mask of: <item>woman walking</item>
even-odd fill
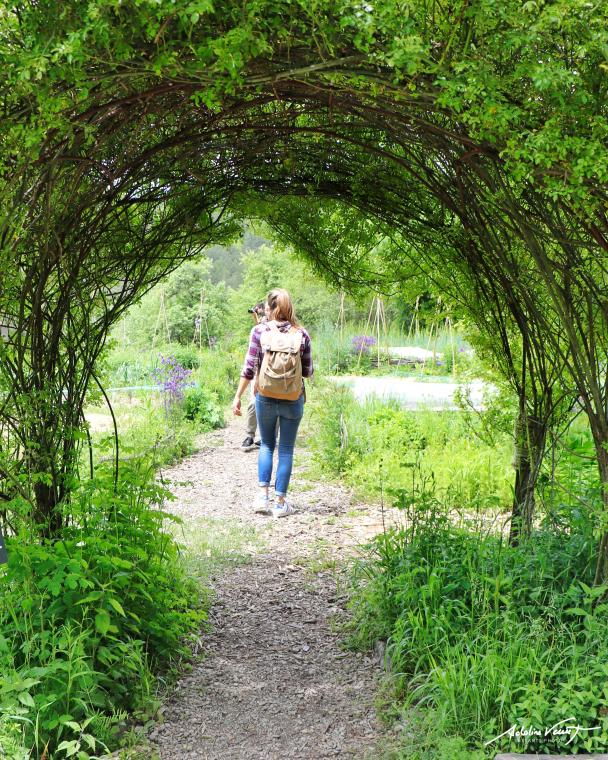
[[[256,325],[251,331],[249,345],[239,385],[233,403],[233,414],[241,415],[241,398],[249,383],[255,378],[256,412],[261,440],[258,462],[259,492],[254,504],[255,512],[270,512],[276,517],[283,517],[295,512],[286,499],[292,468],[295,441],[299,425],[303,415],[305,397],[303,377],[312,377],[313,369],[310,336],[297,320],[289,293],[283,289],[274,289],[268,295],[266,305],[267,321]],[[280,435],[275,487],[277,503],[271,511],[268,492],[272,473],[274,450],[276,446],[277,420]]]

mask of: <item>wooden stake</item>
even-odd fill
[[[375,297],[370,307],[370,311],[369,312],[368,317],[365,328],[365,332],[366,334],[370,326],[374,307]],[[357,364],[358,368],[360,365],[360,361],[363,349],[363,343],[360,346]]]
[[[450,317],[446,317],[446,322],[449,331],[451,343],[453,364],[452,369],[452,373],[455,378],[456,376],[456,367],[455,346],[454,337],[452,323]]]
[[[154,347],[159,327],[159,325],[164,326],[166,333],[168,343],[171,342],[170,330],[165,306],[164,295],[164,290],[161,290],[160,295],[159,311],[156,322],[154,332],[152,343],[152,347]]]

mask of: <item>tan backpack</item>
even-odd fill
[[[269,330],[262,332],[260,336],[260,342],[264,351],[262,361],[257,380],[257,390],[261,395],[272,398],[287,400],[297,400],[302,392],[302,368],[300,348],[303,336],[301,332],[292,326],[288,332],[281,332],[273,321],[268,324]]]

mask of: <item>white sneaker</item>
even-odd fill
[[[295,513],[295,509],[286,501],[282,503],[278,503],[271,511],[272,516],[276,518],[286,517],[287,516]]]
[[[266,514],[271,512],[270,500],[267,496],[259,495],[254,499],[253,510],[256,513]]]

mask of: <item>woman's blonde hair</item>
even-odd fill
[[[270,318],[279,321],[289,321],[293,327],[300,327],[294,309],[290,295],[287,290],[280,288],[276,288],[268,293],[267,300],[270,310]]]

